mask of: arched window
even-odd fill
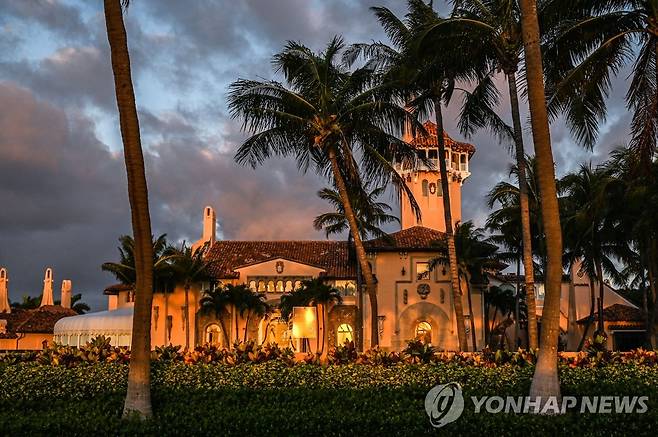
[[[422,195],[426,197],[428,196],[428,182],[427,180],[423,180],[422,183]]]
[[[300,282],[302,281],[295,281],[294,285],[294,289],[296,290],[300,288],[301,288],[302,283]]]
[[[285,292],[291,292],[293,289],[293,282],[291,280],[287,280],[285,284]]]
[[[251,280],[253,281],[250,281],[249,286],[250,289],[255,292],[257,291],[257,282],[255,280]]]
[[[260,280],[258,283],[258,292],[264,292],[266,291],[265,282],[266,281]]]
[[[354,341],[353,334],[353,329],[351,325],[345,323],[340,325],[339,326],[337,332],[337,345],[343,345],[344,343]]]
[[[267,287],[267,292],[274,292],[275,290],[275,284],[272,280],[268,282]]]
[[[0,269],[0,279],[5,279],[5,275],[6,275],[5,269]]]
[[[282,280],[278,280],[276,283],[276,292],[282,293],[283,291],[284,293],[284,283]]]
[[[222,344],[222,332],[220,326],[216,324],[211,324],[206,328],[205,333],[205,340],[207,344],[218,346]]]
[[[426,321],[420,321],[416,327],[415,332],[415,338],[427,344],[431,344],[432,340],[431,334],[432,328],[430,323]]]

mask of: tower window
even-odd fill
[[[427,180],[423,180],[422,183],[422,195],[426,197],[428,196],[428,182]]]

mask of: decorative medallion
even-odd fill
[[[429,193],[433,195],[436,193],[437,187],[435,183],[430,183],[429,186]]]
[[[276,271],[278,274],[282,274],[284,270],[284,265],[283,261],[277,261],[275,267],[276,267]]]
[[[425,300],[431,292],[429,284],[422,283],[424,284],[419,284],[417,288],[417,292],[421,298],[421,299]]]

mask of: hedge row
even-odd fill
[[[439,383],[458,382],[463,386],[465,398],[484,395],[523,396],[528,392],[533,367],[505,365],[494,368],[441,363],[386,366],[298,364],[294,366],[276,360],[258,364],[188,366],[181,362],[157,363],[153,366],[153,394],[156,419],[146,422],[122,422],[120,416],[127,376],[127,365],[104,363],[74,367],[46,366],[30,363],[0,366],[0,434],[14,435],[23,434],[75,435],[90,434],[154,434],[169,435],[192,434],[251,435],[359,435],[367,433],[381,435],[417,435],[433,433],[423,407],[424,398],[429,388]],[[570,414],[554,417],[506,414],[475,414],[468,401],[462,418],[439,431],[463,434],[515,435],[519,433],[601,435],[649,434],[658,421],[658,367],[629,364],[614,364],[595,368],[559,367],[563,395],[585,396],[602,395],[643,395],[649,397],[649,411],[644,414]]]

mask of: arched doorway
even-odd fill
[[[432,328],[430,323],[426,321],[421,321],[416,325],[415,332],[415,339],[419,340],[426,344],[432,344]]]
[[[214,323],[207,326],[205,330],[205,343],[215,346],[223,346],[223,336],[221,327],[217,324]]]

